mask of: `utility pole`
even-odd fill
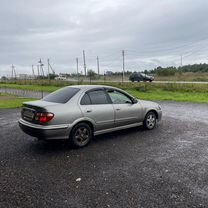
[[[181,68],[183,65],[183,56],[181,54]]]
[[[85,54],[85,50],[83,50],[83,58],[84,64],[84,68],[85,78],[87,76],[86,65]]]
[[[126,51],[122,50],[123,63],[123,67],[122,78],[122,82],[124,82],[124,78],[125,66],[124,57],[125,59],[125,52]]]
[[[77,79],[79,77],[79,73],[78,62],[78,57],[76,58],[76,62],[77,74]]]
[[[11,67],[12,71],[11,75],[11,79],[13,79],[13,72],[14,74],[13,69],[13,64]]]
[[[49,74],[51,69],[51,71],[55,76],[55,71],[52,67],[50,63],[50,61],[51,60],[47,59],[48,65]]]
[[[16,74],[15,67],[12,63],[11,69],[12,67],[12,80],[13,78],[16,79]]]
[[[32,64],[32,72],[33,80],[35,78],[34,67]]]
[[[47,59],[48,67],[48,80],[50,80],[50,68],[49,59]]]
[[[98,77],[100,73],[99,62],[99,57],[97,55],[97,65],[98,75]]]
[[[38,63],[40,64],[40,70],[42,74],[44,80],[44,72],[43,68],[44,64],[43,65],[41,58]]]
[[[14,65],[14,69],[15,79],[16,80],[17,75],[16,74],[16,70]]]
[[[42,77],[43,76],[41,80],[41,98],[43,98],[43,88],[42,90],[44,76],[43,66],[44,64],[42,62],[41,57],[38,63],[39,63],[39,72],[42,73]]]
[[[40,65],[37,65],[38,79],[40,75],[39,66]]]

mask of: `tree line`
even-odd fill
[[[149,74],[155,74],[159,76],[173,76],[177,73],[189,72],[193,72],[194,73],[199,72],[203,73],[204,72],[208,72],[208,64],[203,63],[205,64],[200,64],[186,65],[178,67],[172,67],[174,66],[168,67],[162,67],[160,66],[154,69],[150,70],[145,70],[144,73]]]

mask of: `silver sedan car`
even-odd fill
[[[93,136],[118,130],[139,126],[143,125],[148,130],[155,128],[157,121],[161,120],[162,114],[161,108],[159,104],[149,101],[139,100],[130,95],[126,92],[120,89],[109,86],[95,85],[78,85],[76,86],[69,86],[58,90],[48,95],[41,100],[28,102],[23,103],[23,107],[21,112],[21,116],[19,123],[20,128],[26,133],[34,137],[41,139],[68,139],[75,147],[84,147],[89,143]]]

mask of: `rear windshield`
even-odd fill
[[[52,93],[46,96],[42,99],[43,101],[59,103],[63,103],[63,104],[69,101],[80,89],[76,88],[68,87],[64,87],[66,88],[63,88]]]

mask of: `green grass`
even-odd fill
[[[0,83],[0,87],[2,88],[6,88],[17,89],[24,90],[39,91],[52,92],[58,89],[59,88],[61,87],[53,86],[43,86],[39,85],[19,84],[10,84]]]
[[[94,84],[103,84],[112,86],[120,88],[127,91],[134,96],[141,99],[152,100],[165,100],[176,101],[191,102],[204,103],[208,103],[208,84],[199,84],[165,83],[122,83],[120,82],[116,83],[108,82],[102,83],[101,82],[91,83]],[[0,83],[0,87],[20,89],[24,90],[24,89],[37,91],[41,91],[52,92],[64,86],[76,84],[88,84],[90,83],[79,82],[81,83],[71,82],[67,82],[63,81],[59,82],[55,81],[51,81],[50,83],[45,79],[41,84],[40,80],[33,80],[35,81],[19,82],[18,80],[18,84],[6,83]]]
[[[170,101],[187,102],[204,103],[208,103],[208,94],[206,93],[201,93],[191,92],[193,93],[187,92],[174,92],[158,90],[145,92],[142,92],[134,90],[127,90],[127,92],[136,97],[139,99],[150,100],[160,101],[163,100]]]
[[[12,95],[0,94],[0,109],[18,108],[21,107],[23,102],[34,100],[35,99],[23,98],[19,98],[15,96]]]

